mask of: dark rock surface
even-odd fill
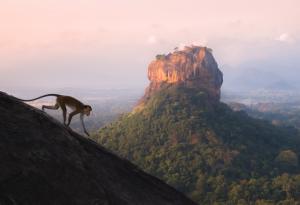
[[[187,205],[195,204],[182,194],[158,179],[145,173],[126,160],[118,157],[94,142],[72,131],[67,129],[60,123],[43,112],[21,102],[12,97],[0,92],[0,186],[0,204],[9,204],[13,205],[18,204],[33,205],[37,204],[42,205],[64,204],[73,205],[79,204],[90,205],[103,204],[107,205],[112,204],[132,205],[136,204],[141,205],[153,204],[158,205],[178,204]]]

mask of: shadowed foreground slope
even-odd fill
[[[96,204],[157,204],[161,204],[165,205],[170,204],[194,204],[182,194],[156,178],[145,173],[129,162],[116,156],[97,144],[65,128],[58,122],[41,111],[18,101],[12,97],[0,92],[0,111],[1,115],[0,126],[0,204],[73,204]]]

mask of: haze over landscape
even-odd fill
[[[23,89],[50,89],[59,88],[112,89],[126,88],[143,90],[148,81],[145,72],[147,66],[156,54],[171,52],[173,48],[191,44],[204,45],[213,48],[213,52],[224,75],[224,90],[250,89],[265,88],[283,86],[292,88],[299,87],[298,76],[300,61],[298,57],[300,50],[300,14],[299,10],[300,4],[298,0],[276,1],[267,0],[261,1],[257,0],[199,1],[193,0],[183,1],[140,1],[136,0],[116,1],[52,0],[39,1],[35,0],[22,1],[14,0],[5,0],[0,2],[0,62],[0,87],[5,88],[9,92],[19,92]]]

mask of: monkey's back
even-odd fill
[[[77,108],[82,109],[84,106],[84,104],[75,98],[70,96],[66,96],[60,95],[62,96],[58,96],[56,100],[59,105],[63,105],[73,108]]]

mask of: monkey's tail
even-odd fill
[[[62,95],[56,94],[45,94],[47,95],[43,95],[33,99],[24,100],[26,99],[15,98],[21,101],[27,102],[36,100],[46,97],[51,96],[58,97]]]

